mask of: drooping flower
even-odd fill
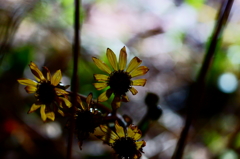
[[[80,107],[77,108],[75,116],[75,133],[77,136],[79,142],[79,148],[82,149],[81,147],[82,145],[83,140],[87,139],[89,137],[90,133],[94,133],[95,128],[100,126],[100,125],[102,121],[102,116],[100,112],[98,110],[94,108],[92,101],[92,98],[93,96],[91,92],[87,97],[86,100],[86,105],[83,104],[80,97],[79,99],[78,97],[78,102]]]
[[[139,159],[142,155],[143,151],[142,149],[146,144],[146,142],[144,140],[140,141],[136,141],[140,139],[142,135],[140,130],[135,126],[131,124],[132,125],[128,126],[127,130],[124,130],[124,128],[118,124],[117,120],[115,123],[115,131],[112,130],[106,126],[105,125],[101,125],[100,128],[104,135],[96,135],[96,137],[100,138],[105,143],[112,147],[115,151],[119,158],[132,159]]]
[[[108,100],[112,93],[114,94],[114,98],[112,102],[112,105],[114,109],[120,107],[121,101],[126,102],[130,101],[126,95],[126,91],[127,93],[129,89],[133,95],[135,95],[139,92],[132,86],[144,86],[146,82],[146,79],[141,79],[131,80],[132,78],[137,77],[143,75],[147,73],[149,69],[145,66],[138,66],[143,62],[138,57],[134,57],[130,62],[126,68],[127,58],[126,48],[124,47],[120,50],[119,61],[118,63],[117,60],[115,53],[112,50],[108,48],[106,53],[108,60],[111,65],[113,69],[112,71],[104,62],[95,57],[92,58],[97,67],[101,70],[109,74],[110,75],[98,74],[94,74],[94,76],[95,80],[101,82],[99,83],[95,83],[93,84],[94,86],[97,90],[101,90],[109,86],[109,89],[101,94],[98,98],[98,101],[101,102]]]
[[[63,116],[64,116],[64,112],[59,108],[63,108],[63,102],[67,107],[71,107],[71,104],[67,97],[68,93],[64,90],[69,86],[63,86],[60,82],[60,81],[62,77],[61,70],[56,71],[54,75],[52,77],[47,67],[43,67],[47,72],[47,78],[46,78],[35,63],[31,62],[29,66],[36,80],[37,81],[34,80],[23,78],[18,79],[18,82],[23,85],[26,85],[25,89],[27,93],[35,93],[36,101],[31,107],[28,113],[31,113],[35,111],[40,108],[40,112],[42,120],[46,121],[47,118],[53,121],[55,120],[55,114],[54,112],[56,111]]]

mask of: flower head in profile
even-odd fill
[[[55,119],[55,111],[59,112],[63,117],[64,115],[63,111],[59,108],[63,108],[63,102],[66,107],[71,107],[71,104],[67,97],[68,93],[64,90],[69,86],[65,86],[61,85],[60,81],[62,77],[61,71],[60,70],[56,71],[54,75],[52,77],[47,67],[43,67],[47,72],[47,78],[46,78],[35,63],[31,62],[29,66],[36,80],[37,81],[34,80],[23,78],[18,79],[18,82],[23,85],[26,85],[25,89],[27,93],[35,93],[36,101],[31,107],[28,113],[31,113],[35,111],[39,108],[40,108],[40,112],[42,120],[46,121],[47,118],[54,121]]]
[[[116,56],[112,50],[108,48],[106,53],[108,60],[111,65],[113,69],[112,71],[104,62],[95,57],[92,58],[97,67],[101,70],[107,73],[109,75],[101,74],[94,74],[94,76],[95,80],[101,82],[99,83],[94,83],[94,87],[98,90],[101,90],[109,86],[109,89],[101,94],[98,98],[98,101],[101,102],[108,100],[112,93],[113,95],[114,93],[114,98],[112,102],[112,106],[116,109],[116,108],[120,107],[121,101],[125,102],[129,101],[128,97],[126,96],[126,92],[130,91],[133,95],[135,95],[139,92],[132,86],[144,86],[146,82],[146,79],[141,79],[131,80],[132,78],[137,77],[143,75],[147,73],[149,69],[145,66],[139,66],[142,62],[138,57],[134,57],[130,62],[126,68],[127,62],[127,57],[126,48],[124,47],[120,50],[119,61],[118,63],[117,60]]]
[[[134,159],[139,159],[142,155],[143,151],[142,149],[146,144],[146,142],[142,140],[143,141],[136,141],[140,139],[142,135],[140,130],[135,126],[134,125],[130,125],[126,130],[116,122],[115,125],[115,131],[112,130],[106,126],[101,125],[100,128],[104,134],[105,135],[96,135],[96,137],[100,138],[105,143],[106,143],[112,147],[115,151],[119,158]]]
[[[79,143],[80,150],[81,148],[83,140],[87,139],[88,138],[90,133],[94,133],[95,128],[100,126],[100,125],[102,121],[102,116],[100,112],[96,109],[93,107],[92,98],[93,96],[91,92],[87,97],[86,100],[86,102],[85,106],[82,102],[80,97],[78,98],[78,102],[80,107],[77,108],[75,116],[75,133],[77,136]]]

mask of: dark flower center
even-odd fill
[[[119,71],[115,71],[110,75],[108,84],[110,87],[114,92],[114,94],[122,95],[126,93],[130,87],[132,82],[130,81],[131,77],[128,73],[123,71],[123,70]]]
[[[41,102],[45,104],[49,104],[55,100],[56,93],[54,88],[56,88],[49,82],[43,82],[45,83],[40,83],[39,87],[38,85],[37,95],[38,93],[38,98],[40,101]]]
[[[136,145],[134,140],[131,138],[129,137],[125,138],[123,137],[115,141],[114,146],[113,144],[113,148],[118,155],[122,158],[122,157],[126,158],[130,157],[128,158],[133,158],[135,154],[138,155],[138,150],[136,149]]]

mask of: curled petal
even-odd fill
[[[57,86],[59,84],[62,77],[61,70],[57,70],[53,76],[51,80],[51,84],[54,86]]]
[[[138,80],[133,80],[132,83],[133,86],[145,86],[147,80],[145,79],[136,79]]]
[[[45,112],[46,106],[47,105],[41,105],[40,111],[41,117],[43,121],[46,121],[47,117]]]
[[[135,95],[139,92],[133,87],[132,87],[129,89],[133,95]]]
[[[35,77],[36,79],[37,77],[37,80],[45,81],[46,80],[42,73],[39,69],[37,65],[35,63],[31,62],[29,65],[29,66],[31,70],[31,71]]]
[[[119,124],[116,120],[115,125],[116,133],[119,137],[120,138],[125,137],[125,133],[123,127],[119,125]]]
[[[130,75],[132,78],[135,77],[140,76],[145,74],[149,71],[148,67],[144,66],[141,66],[131,72]]]
[[[127,59],[127,55],[125,46],[121,49],[119,57],[119,70],[124,70],[126,66]]]
[[[55,120],[55,116],[54,112],[50,112],[46,113],[47,118],[48,118],[53,121]]]
[[[37,87],[33,86],[26,86],[25,89],[27,93],[35,93],[37,91]]]
[[[108,48],[107,51],[106,55],[107,55],[108,60],[113,68],[113,69],[117,71],[118,69],[117,63],[117,59],[115,54],[112,50]]]
[[[109,85],[106,83],[93,83],[94,87],[98,90],[101,90],[107,87]]]
[[[143,61],[138,58],[138,57],[134,57],[130,62],[127,68],[126,72],[130,73],[132,71],[139,66],[142,62]]]
[[[106,64],[97,58],[96,57],[92,57],[93,60],[95,64],[100,70],[104,71],[109,74],[111,74],[112,71],[111,70]]]
[[[35,111],[41,107],[41,105],[39,105],[33,104],[28,112],[29,113],[31,113]]]
[[[146,142],[144,141],[137,141],[139,142],[135,142],[137,150],[138,150],[143,147],[146,146]]]
[[[107,100],[108,100],[112,93],[112,91],[113,90],[109,89],[108,90],[104,92],[99,96],[97,100],[99,101],[97,102],[103,102]]]
[[[109,76],[101,74],[94,74],[94,79],[97,81],[108,81]]]
[[[58,112],[61,116],[65,116],[64,112],[60,109],[58,109]]]
[[[36,81],[29,79],[23,78],[21,78],[17,80],[20,84],[24,85],[37,86],[38,83]]]

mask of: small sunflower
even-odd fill
[[[75,133],[77,136],[79,143],[79,148],[82,149],[81,147],[82,145],[83,140],[87,139],[88,138],[90,133],[94,133],[95,128],[100,126],[100,125],[102,121],[102,116],[100,112],[92,106],[92,93],[91,93],[87,96],[86,103],[88,105],[84,105],[79,97],[78,98],[78,102],[80,106],[80,108],[77,108],[75,116]]]
[[[62,75],[60,70],[56,71],[54,75],[52,77],[47,67],[43,67],[47,72],[47,78],[45,78],[43,74],[35,63],[31,62],[29,66],[36,80],[36,81],[30,79],[22,78],[18,79],[18,82],[23,85],[26,85],[25,89],[27,93],[35,93],[35,96],[37,101],[33,104],[28,112],[29,113],[36,111],[39,107],[42,120],[46,121],[47,118],[53,121],[55,120],[55,110],[56,110],[63,116],[65,115],[64,114],[62,110],[58,107],[58,105],[62,108],[63,108],[63,104],[64,102],[67,107],[71,107],[71,104],[67,97],[68,93],[64,90],[69,86],[63,86],[60,82]]]
[[[149,69],[145,66],[138,66],[143,62],[138,57],[134,57],[130,62],[126,68],[127,58],[126,48],[124,47],[120,50],[119,61],[118,63],[117,60],[115,53],[112,50],[108,48],[106,53],[108,60],[113,68],[113,72],[104,62],[95,57],[92,58],[97,67],[101,70],[109,74],[110,75],[98,74],[94,74],[94,76],[95,80],[100,82],[102,83],[95,83],[93,84],[94,86],[97,90],[101,90],[109,86],[110,88],[106,91],[101,94],[98,98],[98,102],[103,102],[107,100],[108,100],[112,93],[115,95],[113,100],[112,103],[113,108],[117,108],[120,107],[121,101],[126,102],[130,101],[129,100],[125,93],[129,91],[134,95],[135,95],[139,92],[132,86],[144,86],[147,80],[145,79],[141,79],[131,80],[132,78],[143,75],[147,73]]]
[[[118,123],[116,120],[115,127],[115,132],[110,129],[106,126],[101,125],[100,128],[105,135],[96,135],[96,137],[100,138],[105,143],[106,143],[112,147],[115,151],[119,158],[132,159],[139,159],[142,155],[143,151],[142,149],[146,144],[146,142],[142,140],[143,141],[136,141],[140,139],[142,135],[141,132],[136,126],[132,125],[129,126],[125,132],[124,129],[124,128],[118,124]]]

